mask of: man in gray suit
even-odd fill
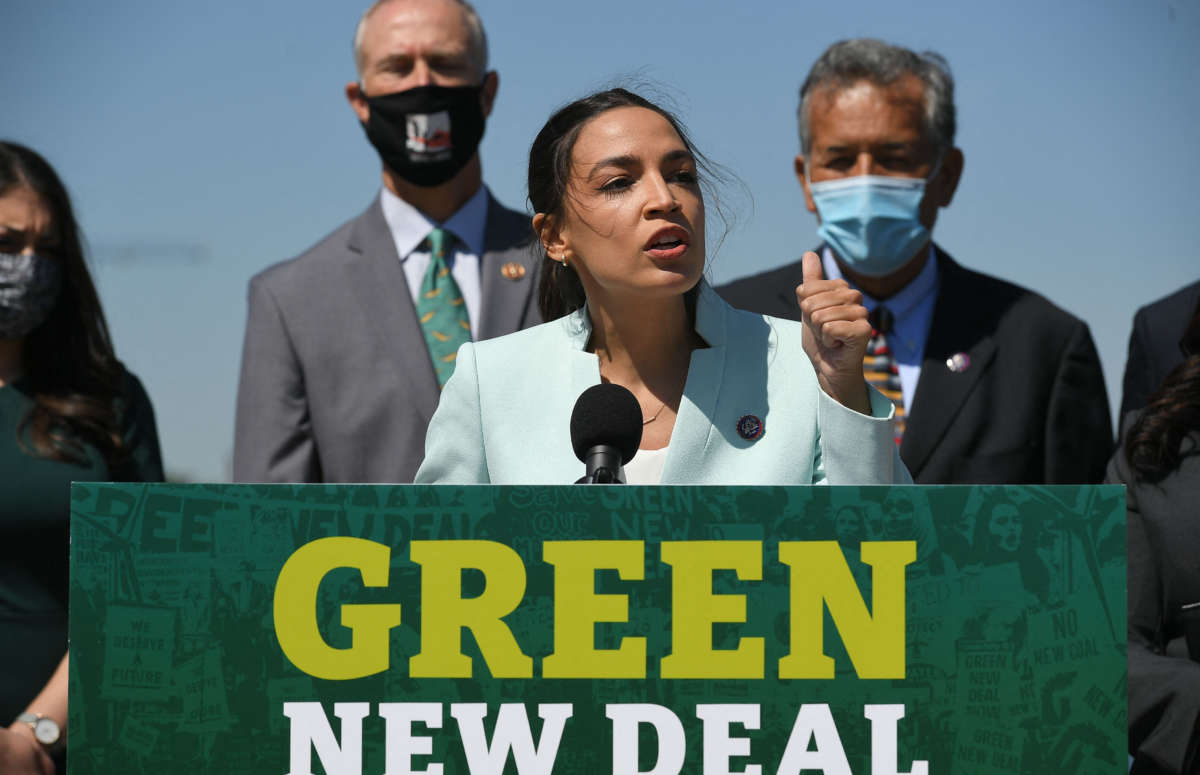
[[[364,213],[346,223],[298,257],[271,267],[252,278],[236,420],[233,479],[244,482],[410,482],[423,458],[425,432],[460,342],[502,335],[537,323],[535,263],[528,217],[496,202],[483,184],[477,147],[498,89],[498,74],[487,69],[487,41],[476,11],[463,0],[379,0],[362,16],[355,34],[354,50],[359,79],[345,86],[346,97],[382,161],[382,191]]]

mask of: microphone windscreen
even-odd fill
[[[573,410],[570,422],[571,441],[575,454],[581,461],[585,461],[588,451],[597,445],[608,445],[620,451],[623,465],[633,458],[641,441],[642,431],[642,413],[638,401],[628,389],[612,383],[602,383],[586,389],[578,399]]]

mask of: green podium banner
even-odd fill
[[[1122,487],[563,487],[75,484],[72,491],[69,768],[71,773],[381,774],[521,773],[902,775],[1126,772],[1125,493]]]

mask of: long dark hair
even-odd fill
[[[529,201],[535,213],[561,216],[571,174],[571,158],[574,146],[584,125],[597,116],[612,109],[627,107],[640,107],[656,112],[667,120],[695,159],[704,181],[723,178],[728,175],[698,152],[681,123],[671,112],[624,88],[613,88],[592,94],[562,107],[551,116],[536,137],[530,149],[527,181]],[[583,286],[575,271],[546,255],[543,248],[543,265],[539,280],[538,303],[543,320],[549,321],[570,313],[583,306],[586,298]],[[685,296],[689,311],[693,309],[698,288],[690,289]],[[716,208],[719,215],[725,217],[718,204]]]
[[[1189,435],[1195,431],[1200,431],[1200,306],[1199,304],[1180,343],[1186,355],[1185,360],[1174,369],[1155,393],[1151,395],[1148,404],[1129,429],[1125,439],[1124,452],[1136,476],[1146,481],[1157,482],[1176,469],[1184,456],[1198,453],[1197,444]]]
[[[16,143],[0,142],[0,195],[23,186],[33,191],[49,212],[54,237],[47,241],[55,246],[51,255],[62,263],[64,280],[58,302],[47,319],[25,339],[22,351],[24,383],[35,404],[17,426],[18,443],[38,456],[60,461],[80,463],[86,462],[85,443],[97,448],[111,467],[123,461],[126,454],[120,432],[118,398],[124,376],[123,366],[117,361],[99,299],[85,262],[79,231],[67,191],[51,166],[37,152]]]

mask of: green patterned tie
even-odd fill
[[[446,252],[455,237],[441,228],[434,228],[427,237],[431,255],[429,266],[422,282],[417,305],[417,313],[440,386],[444,386],[454,371],[456,354],[460,345],[471,340],[469,317],[463,298],[446,262]]]

